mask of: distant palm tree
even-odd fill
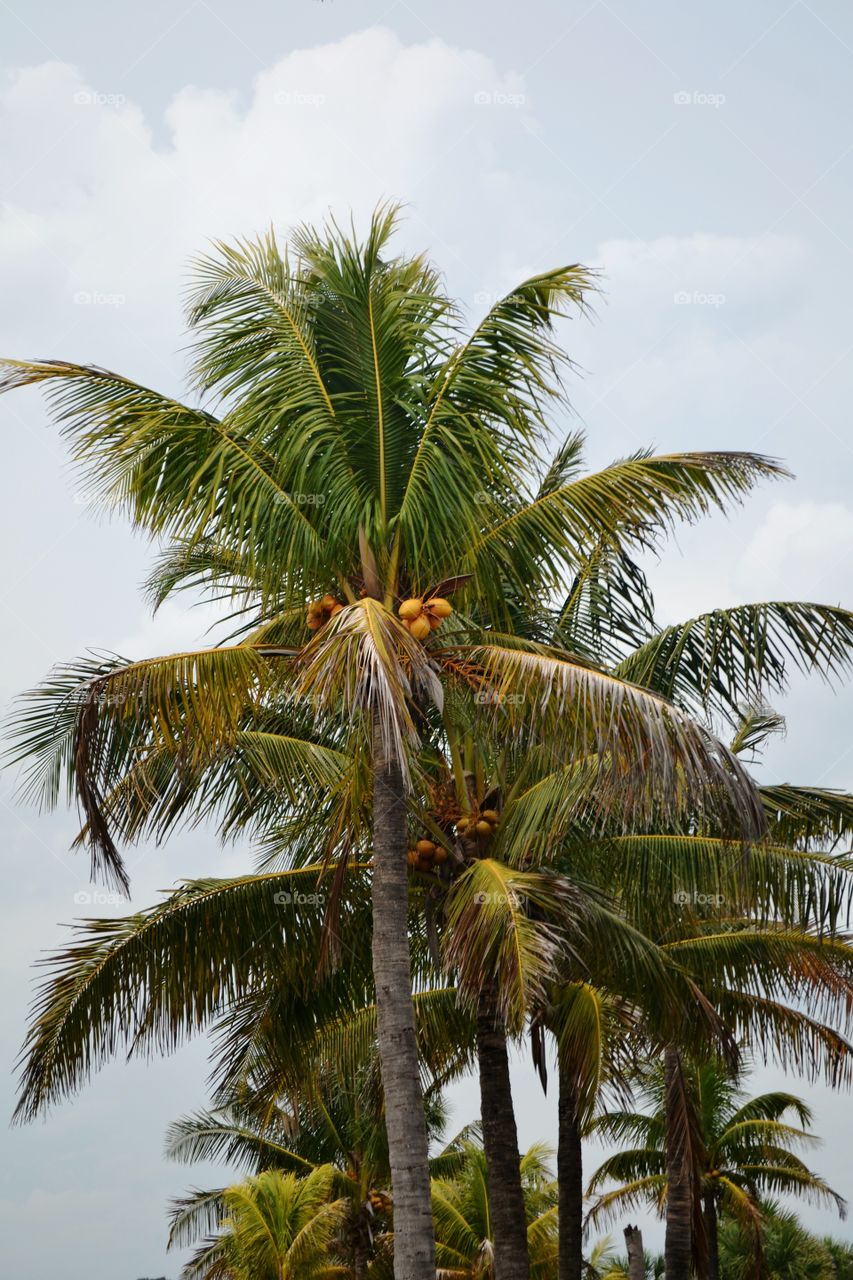
[[[340,1275],[340,1267],[334,1259],[333,1247],[346,1202],[333,1199],[334,1169],[323,1166],[302,1177],[272,1169],[223,1190],[221,1197],[223,1212],[220,1231],[205,1243],[183,1270],[184,1280],[329,1280]]]
[[[709,1280],[719,1279],[718,1223],[721,1215],[733,1218],[752,1236],[756,1257],[760,1254],[763,1231],[762,1196],[784,1193],[834,1205],[843,1218],[846,1212],[846,1201],[796,1155],[796,1147],[816,1145],[817,1140],[807,1129],[813,1120],[809,1108],[796,1096],[779,1091],[748,1098],[719,1062],[685,1064],[681,1074],[688,1096],[686,1142],[697,1170],[708,1256],[707,1273]],[[599,1195],[590,1213],[591,1221],[646,1202],[662,1213],[668,1201],[671,1174],[667,1153],[667,1093],[673,1086],[669,1064],[656,1066],[643,1078],[642,1093],[652,1108],[649,1112],[606,1111],[590,1124],[590,1132],[607,1141],[634,1144],[606,1159],[592,1176],[587,1193]],[[622,1185],[602,1193],[602,1187],[611,1180]],[[788,1123],[788,1117],[798,1122],[797,1127]]]
[[[433,1183],[433,1211],[435,1223],[437,1255],[437,1280],[496,1280],[495,1209],[490,1200],[488,1175],[485,1154],[479,1144],[466,1140],[457,1146],[462,1166],[452,1177],[435,1179]],[[556,1280],[558,1264],[557,1189],[548,1165],[548,1149],[536,1144],[521,1157],[520,1167],[525,1206],[530,1274],[533,1280]]]

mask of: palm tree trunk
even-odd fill
[[[645,1260],[641,1228],[630,1225],[624,1229],[628,1264],[628,1280],[645,1280]]]
[[[408,938],[407,832],[404,789],[400,767],[385,751],[380,725],[374,720],[372,735],[373,767],[373,877],[372,886],[373,932],[372,950],[377,1010],[378,1046],[385,1103],[385,1113],[393,1191],[395,1280],[435,1280],[435,1257],[426,1130],[415,1027]]]
[[[712,1190],[707,1190],[704,1197],[704,1215],[708,1257],[707,1280],[719,1280],[718,1222],[716,1201]]]
[[[692,1244],[692,1199],[690,1171],[687,1165],[687,1155],[683,1135],[683,1116],[679,1113],[677,1096],[681,1070],[679,1057],[675,1048],[667,1047],[664,1054],[667,1196],[665,1242],[665,1280],[690,1280]]]
[[[481,1103],[481,1116],[488,1177],[490,1215],[495,1258],[494,1280],[529,1280],[529,1267],[526,1214],[521,1180],[517,1130],[512,1099],[506,1034],[497,1006],[495,980],[486,978],[480,993],[477,1022],[477,1045]]]
[[[559,1259],[558,1272],[559,1280],[582,1280],[583,1270],[582,1235],[583,1217],[583,1173],[581,1133],[577,1115],[577,1095],[565,1061],[565,1055],[561,1052],[559,1062],[558,1137],[557,1173],[558,1180]]]

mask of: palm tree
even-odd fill
[[[322,1165],[302,1178],[273,1168],[223,1190],[221,1196],[224,1213],[220,1232],[203,1244],[183,1271],[185,1280],[330,1280],[341,1271],[332,1259],[332,1250],[346,1204],[333,1198],[334,1170]]]
[[[580,802],[585,779],[581,760],[551,771],[533,759],[495,851],[509,860],[549,861],[566,875],[588,879],[616,897],[633,925],[666,948],[670,959],[690,968],[706,1000],[715,996],[742,1031],[783,1058],[812,1066],[816,1050],[832,1078],[848,1048],[836,1033],[766,995],[796,969],[797,929],[805,949],[815,946],[815,930],[828,937],[850,906],[852,862],[823,853],[853,831],[853,797],[814,788],[761,787],[769,834],[748,853],[705,813],[670,829],[658,821],[644,830],[604,832],[594,811],[592,832]],[[604,542],[587,558],[554,620],[552,634],[572,650],[604,663],[613,671],[671,697],[697,717],[709,715],[732,726],[734,752],[755,751],[780,720],[762,709],[761,700],[784,686],[791,667],[835,677],[850,668],[853,615],[842,609],[800,602],[775,602],[718,610],[661,630],[655,623],[653,599],[645,576],[631,559]],[[613,974],[580,970],[570,956],[567,983],[539,1018],[556,1033],[560,1074],[561,1280],[576,1280],[581,1274],[582,1167],[581,1135],[604,1080],[619,1075],[614,1063],[603,1061],[609,1043],[620,1053],[628,1029],[618,1019],[636,1022],[638,1012],[658,1017],[675,1011],[647,1006],[655,987],[638,991],[628,975],[629,1006]],[[764,948],[764,987],[729,992],[732,948]],[[679,1202],[690,1216],[685,1172],[682,1197],[670,1197],[670,1272],[681,1275],[689,1260],[690,1226],[673,1208]],[[702,927],[680,903],[685,899],[725,902],[725,937],[706,908]],[[793,926],[783,941],[777,928],[772,939],[753,926],[769,919]],[[789,949],[775,977],[766,964],[770,945]],[[674,1171],[686,1155],[675,1140],[675,1113],[670,1147]],[[669,1052],[673,1106],[677,1100],[677,1056]],[[835,1016],[846,1017],[841,1004],[835,1005]],[[743,713],[750,699],[758,708]]]
[[[497,1246],[495,1240],[495,1208],[491,1196],[491,1186],[484,1150],[475,1143],[465,1139],[458,1147],[462,1167],[451,1177],[433,1181],[433,1209],[436,1231],[438,1280],[493,1280],[498,1273]],[[530,1273],[534,1280],[557,1280],[557,1194],[548,1163],[548,1153],[543,1146],[533,1146],[520,1159],[520,1170],[524,1199]]]
[[[132,824],[108,798],[157,773],[164,754],[178,761],[174,795],[179,806],[185,778],[235,744],[246,714],[307,701],[317,725],[331,726],[356,766],[350,777],[348,813],[372,816],[373,969],[396,1214],[396,1273],[408,1280],[431,1280],[433,1269],[427,1147],[419,1080],[406,925],[406,812],[422,725],[447,695],[467,699],[472,717],[500,719],[504,733],[523,724],[560,751],[595,752],[600,807],[634,793],[638,809],[719,803],[747,830],[761,825],[753,790],[737,761],[691,720],[662,701],[548,647],[506,638],[518,600],[534,611],[592,541],[643,542],[674,517],[688,518],[743,494],[759,477],[780,474],[777,465],[755,455],[711,453],[626,460],[593,477],[580,475],[574,442],[548,467],[539,448],[567,361],[553,342],[552,320],[584,302],[593,280],[579,265],[546,272],[518,286],[468,335],[433,269],[421,258],[386,257],[396,211],[378,211],[362,244],[331,228],[294,234],[292,254],[281,254],[273,237],[219,249],[199,263],[190,308],[194,388],[219,404],[219,413],[187,405],[100,368],[59,361],[5,362],[7,388],[41,383],[93,490],[167,545],[159,579],[164,592],[201,581],[233,600],[245,623],[239,643],[140,662],[89,660],[60,670],[21,716],[24,754],[33,757],[32,780],[44,799],[55,803],[65,778],[82,806],[95,870],[128,884],[116,841],[132,837]],[[307,735],[268,742],[256,731],[250,747],[287,793],[324,803],[342,787],[340,759]],[[431,601],[452,594],[463,625],[422,640],[424,612],[416,630],[395,612],[399,601]],[[305,644],[304,610],[311,600],[312,640]]]
[[[607,1181],[619,1181],[619,1188],[599,1195],[591,1214],[594,1219],[625,1207],[645,1202],[660,1210],[671,1196],[673,1171],[668,1142],[668,1094],[675,1088],[686,1089],[688,1116],[683,1141],[697,1165],[707,1250],[708,1280],[719,1280],[718,1222],[721,1214],[732,1217],[753,1236],[756,1252],[760,1252],[762,1225],[760,1198],[768,1194],[787,1193],[834,1205],[844,1217],[846,1202],[795,1153],[798,1147],[814,1145],[817,1139],[807,1131],[812,1121],[810,1109],[796,1096],[781,1091],[748,1098],[717,1061],[685,1064],[676,1083],[671,1062],[656,1066],[643,1080],[642,1090],[651,1112],[606,1111],[592,1122],[590,1131],[613,1142],[635,1144],[603,1161],[589,1183],[589,1194],[596,1194]],[[676,1167],[676,1178],[683,1179],[682,1166]],[[688,1258],[692,1242],[688,1236]]]
[[[762,1280],[845,1280],[850,1273],[851,1259],[849,1247],[830,1240],[821,1240],[806,1230],[793,1213],[782,1211],[772,1202],[762,1206],[764,1224],[762,1257],[757,1265],[752,1237],[733,1220],[721,1223],[720,1244],[722,1273],[726,1280],[751,1280],[760,1274]]]
[[[321,1168],[334,1169],[333,1187],[341,1208],[334,1249],[351,1280],[365,1280],[374,1261],[389,1253],[393,1215],[387,1144],[375,1056],[354,1076],[342,1065],[310,1063],[306,1052],[300,1091],[273,1104],[245,1088],[235,1100],[183,1118],[172,1125],[166,1137],[166,1155],[185,1164],[200,1160],[225,1160],[252,1175],[275,1169],[302,1177]],[[226,1212],[225,1191],[217,1188],[196,1191],[173,1203],[169,1247],[191,1245],[216,1226]],[[437,1137],[444,1125],[444,1110],[435,1091],[425,1096],[429,1137]],[[461,1162],[452,1146],[431,1161],[431,1174],[451,1172]]]

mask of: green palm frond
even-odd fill
[[[484,709],[498,733],[523,732],[533,743],[548,744],[554,758],[594,756],[592,778],[595,782],[594,816],[616,805],[626,821],[664,812],[676,816],[689,808],[704,807],[729,817],[743,834],[760,833],[764,821],[751,780],[736,758],[701,726],[658,695],[584,665],[557,657],[485,643],[459,651],[459,656],[467,665],[469,681],[478,680],[485,700]],[[449,649],[435,655],[449,661],[454,655]]]
[[[816,672],[830,679],[849,671],[853,657],[853,614],[842,608],[802,602],[768,602],[715,610],[680,624],[668,627],[618,664],[616,675],[648,687],[685,706],[710,709],[738,725],[743,704],[760,698],[768,691],[784,689],[792,671]]]
[[[44,962],[49,970],[34,1004],[31,1027],[24,1049],[21,1096],[16,1115],[26,1120],[72,1092],[123,1044],[133,1054],[155,1047],[164,1053],[207,1025],[264,979],[258,963],[262,953],[271,972],[277,966],[287,978],[294,1000],[301,994],[316,1018],[323,1006],[317,976],[324,916],[318,890],[323,868],[313,866],[269,875],[191,882],[170,894],[163,904],[126,918],[89,921],[78,927],[76,941]],[[366,893],[347,895],[342,926],[366,935],[369,906]],[[330,986],[329,999],[344,999]]]

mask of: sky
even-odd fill
[[[796,478],[760,487],[739,510],[679,530],[650,570],[661,617],[670,622],[709,608],[771,598],[851,602],[853,335],[848,317],[853,271],[853,11],[841,0],[682,5],[674,0],[537,0],[523,7],[500,0],[317,0],[118,4],[3,1],[0,20],[0,354],[24,358],[59,357],[109,366],[173,394],[184,394],[182,298],[189,260],[211,242],[334,215],[362,222],[381,198],[405,202],[399,247],[428,251],[473,319],[521,277],[578,260],[603,273],[594,318],[567,324],[562,336],[578,367],[570,393],[593,467],[639,449],[751,448],[783,459]],[[32,1126],[1,1131],[0,1222],[6,1272],[17,1280],[133,1280],[179,1274],[181,1256],[164,1254],[166,1200],[224,1176],[222,1169],[170,1165],[161,1157],[165,1126],[205,1100],[206,1044],[198,1040],[166,1060],[110,1064],[74,1099]],[[152,621],[139,590],[153,551],[121,522],[96,517],[36,391],[0,401],[2,561],[0,694],[5,706],[57,662],[96,647],[139,657],[205,641],[210,611],[169,605]],[[73,918],[128,910],[87,880],[87,859],[68,851],[76,829],[73,813],[40,814],[20,803],[8,773],[0,782],[0,1026],[3,1116],[14,1107],[14,1073],[38,958],[65,942]],[[850,692],[798,678],[777,702],[789,725],[767,756],[764,778],[851,787]],[[130,852],[135,907],[187,876],[236,873],[253,865],[249,847],[221,850],[210,830]],[[815,1105],[821,1173],[850,1196],[851,1098],[795,1083]],[[555,1098],[543,1098],[523,1057],[514,1065],[521,1141],[555,1141]],[[467,1081],[452,1096],[459,1123],[476,1113],[476,1086]],[[826,1213],[804,1207],[802,1216],[821,1230],[851,1233]],[[765,1088],[781,1078],[767,1069],[754,1082]]]

